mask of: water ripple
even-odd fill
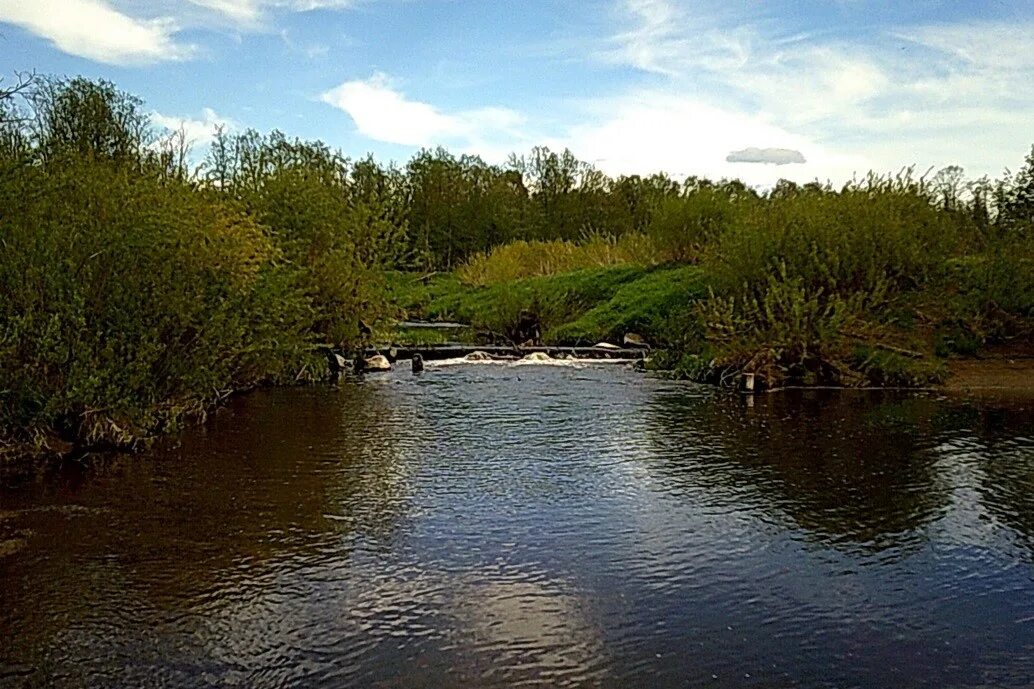
[[[698,386],[645,377],[620,366],[431,366],[418,377],[401,370],[321,387],[259,392],[236,400],[210,422],[142,457],[123,457],[31,477],[0,477],[0,639],[0,686],[497,687],[806,687],[1029,686],[1034,673],[1034,423],[1030,408],[982,408],[916,396],[818,393],[743,399]]]

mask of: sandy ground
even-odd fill
[[[952,360],[949,364],[951,374],[944,386],[944,392],[956,395],[1029,401],[1034,405],[1034,357],[1026,353],[1019,355],[1004,353],[977,359],[964,359]]]

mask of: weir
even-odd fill
[[[544,353],[553,358],[604,359],[636,361],[643,359],[649,354],[647,349],[595,346],[527,346],[481,345],[462,343],[444,343],[446,344],[401,346],[389,345],[367,347],[363,351],[364,358],[381,355],[392,361],[400,359],[411,359],[415,353],[425,361],[431,361],[463,357],[478,351],[484,352],[494,357],[519,359],[528,354],[537,353]]]

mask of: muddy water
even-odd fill
[[[650,379],[614,365],[594,368],[459,366],[430,369],[416,378],[404,370],[341,385],[260,392],[237,399],[210,422],[139,456],[100,459],[90,464],[0,476],[0,687],[240,686],[245,687],[917,687],[1031,686],[1034,682],[1034,413],[1029,407],[989,408],[930,398],[853,393],[769,396],[750,404],[703,387]]]

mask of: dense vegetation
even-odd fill
[[[184,136],[154,131],[142,103],[105,82],[36,78],[0,93],[0,341],[0,444],[10,452],[101,445],[132,446],[204,412],[230,392],[261,384],[312,378],[322,373],[321,346],[356,347],[381,322],[404,313],[463,320],[497,337],[586,343],[638,333],[663,350],[654,362],[694,377],[719,379],[752,370],[773,386],[784,381],[897,384],[925,383],[940,376],[939,358],[951,352],[972,353],[988,343],[1030,342],[1034,301],[1034,150],[1018,174],[966,183],[958,167],[929,176],[867,177],[842,187],[784,182],[762,193],[737,181],[628,176],[612,179],[570,155],[540,148],[500,166],[440,149],[420,152],[402,168],[346,158],[321,143],[292,140],[278,133],[219,133],[201,165],[194,165]]]
[[[471,256],[452,278],[429,287],[427,305],[415,308],[433,317],[466,319],[481,328],[524,336],[528,328],[513,333],[515,323],[539,320],[544,340],[562,344],[585,343],[636,332],[661,348],[656,364],[699,379],[732,381],[741,372],[758,373],[766,385],[793,383],[921,385],[944,379],[943,357],[952,353],[971,354],[987,344],[1011,344],[1029,348],[1034,307],[1034,151],[1018,174],[965,184],[958,168],[949,168],[926,180],[906,172],[894,178],[867,177],[834,190],[830,185],[781,183],[763,195],[737,183],[691,180],[658,196],[643,227],[603,236],[597,231],[581,240],[519,241]]]
[[[324,359],[314,350],[323,343],[349,347],[359,341],[360,320],[383,313],[382,268],[394,262],[392,239],[399,227],[384,217],[378,198],[350,182],[363,171],[322,146],[248,134],[230,142],[232,150],[217,150],[200,175],[189,170],[182,139],[156,137],[139,102],[108,84],[77,80],[34,81],[4,102],[0,148],[0,283],[4,296],[0,306],[0,439],[8,451],[68,449],[69,445],[131,446],[204,411],[229,393],[265,382],[283,382],[318,374]]]

